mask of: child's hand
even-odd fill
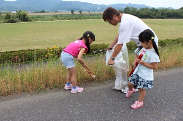
[[[142,60],[138,59],[135,61],[139,64],[143,64],[145,62]]]
[[[81,65],[84,67],[86,67],[86,64],[84,63]]]
[[[133,64],[133,68],[137,67],[136,66],[136,61],[134,61]]]

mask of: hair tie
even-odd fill
[[[89,37],[89,33],[87,36]]]
[[[151,39],[154,39],[154,37],[151,37]]]

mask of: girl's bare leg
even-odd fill
[[[76,67],[72,67],[74,68],[70,68],[68,69],[70,76],[70,81],[72,82],[72,86],[75,87],[77,84],[77,76]],[[69,75],[68,76],[69,78]]]
[[[139,102],[142,102],[144,99],[146,95],[146,93],[145,89],[139,89],[140,93],[139,98]]]
[[[129,91],[132,91],[133,85],[132,83],[128,82],[128,85]]]
[[[69,71],[69,69],[67,75],[66,79],[66,83],[70,83],[71,81],[71,75]]]

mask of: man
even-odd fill
[[[114,49],[114,51],[111,57],[108,62],[109,65],[113,65],[115,62],[115,58],[121,50],[123,45],[124,44],[130,42],[130,40],[134,41],[137,45],[139,47],[141,46],[139,41],[138,36],[141,32],[147,29],[148,29],[152,30],[155,36],[155,38],[154,39],[158,47],[158,39],[156,35],[153,30],[140,19],[137,17],[129,14],[121,13],[115,9],[111,7],[108,7],[103,13],[103,19],[105,22],[109,22],[109,24],[116,26],[119,22],[120,24],[119,28],[118,33],[113,41],[108,48],[108,50],[112,49],[116,43],[116,45]]]
[[[115,57],[118,55],[122,48],[122,46],[129,42],[131,40],[136,43],[138,48],[136,49],[136,53],[142,48],[138,37],[141,32],[147,29],[151,29],[155,36],[154,39],[158,47],[158,39],[154,31],[140,19],[137,17],[129,14],[121,13],[115,9],[111,7],[108,7],[103,13],[103,19],[105,22],[109,22],[109,24],[116,26],[119,22],[120,24],[119,28],[118,33],[113,41],[108,48],[108,50],[114,50],[109,60],[108,61],[108,65],[114,65],[115,61]],[[122,75],[126,75],[126,78],[127,76],[127,72],[123,71]],[[122,88],[121,91],[125,93],[127,89]],[[127,78],[125,80],[121,80],[121,82],[126,83],[127,83]],[[127,60],[126,63],[128,66],[128,59],[125,60]],[[125,58],[128,58],[128,53],[127,55],[126,53],[127,57]],[[114,89],[116,87],[115,85]],[[115,73],[117,73],[116,71]]]

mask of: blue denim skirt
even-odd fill
[[[74,56],[73,56],[70,54],[63,51],[62,50],[60,61],[61,59],[62,64],[68,69],[68,68],[72,68],[76,66],[74,60]]]

